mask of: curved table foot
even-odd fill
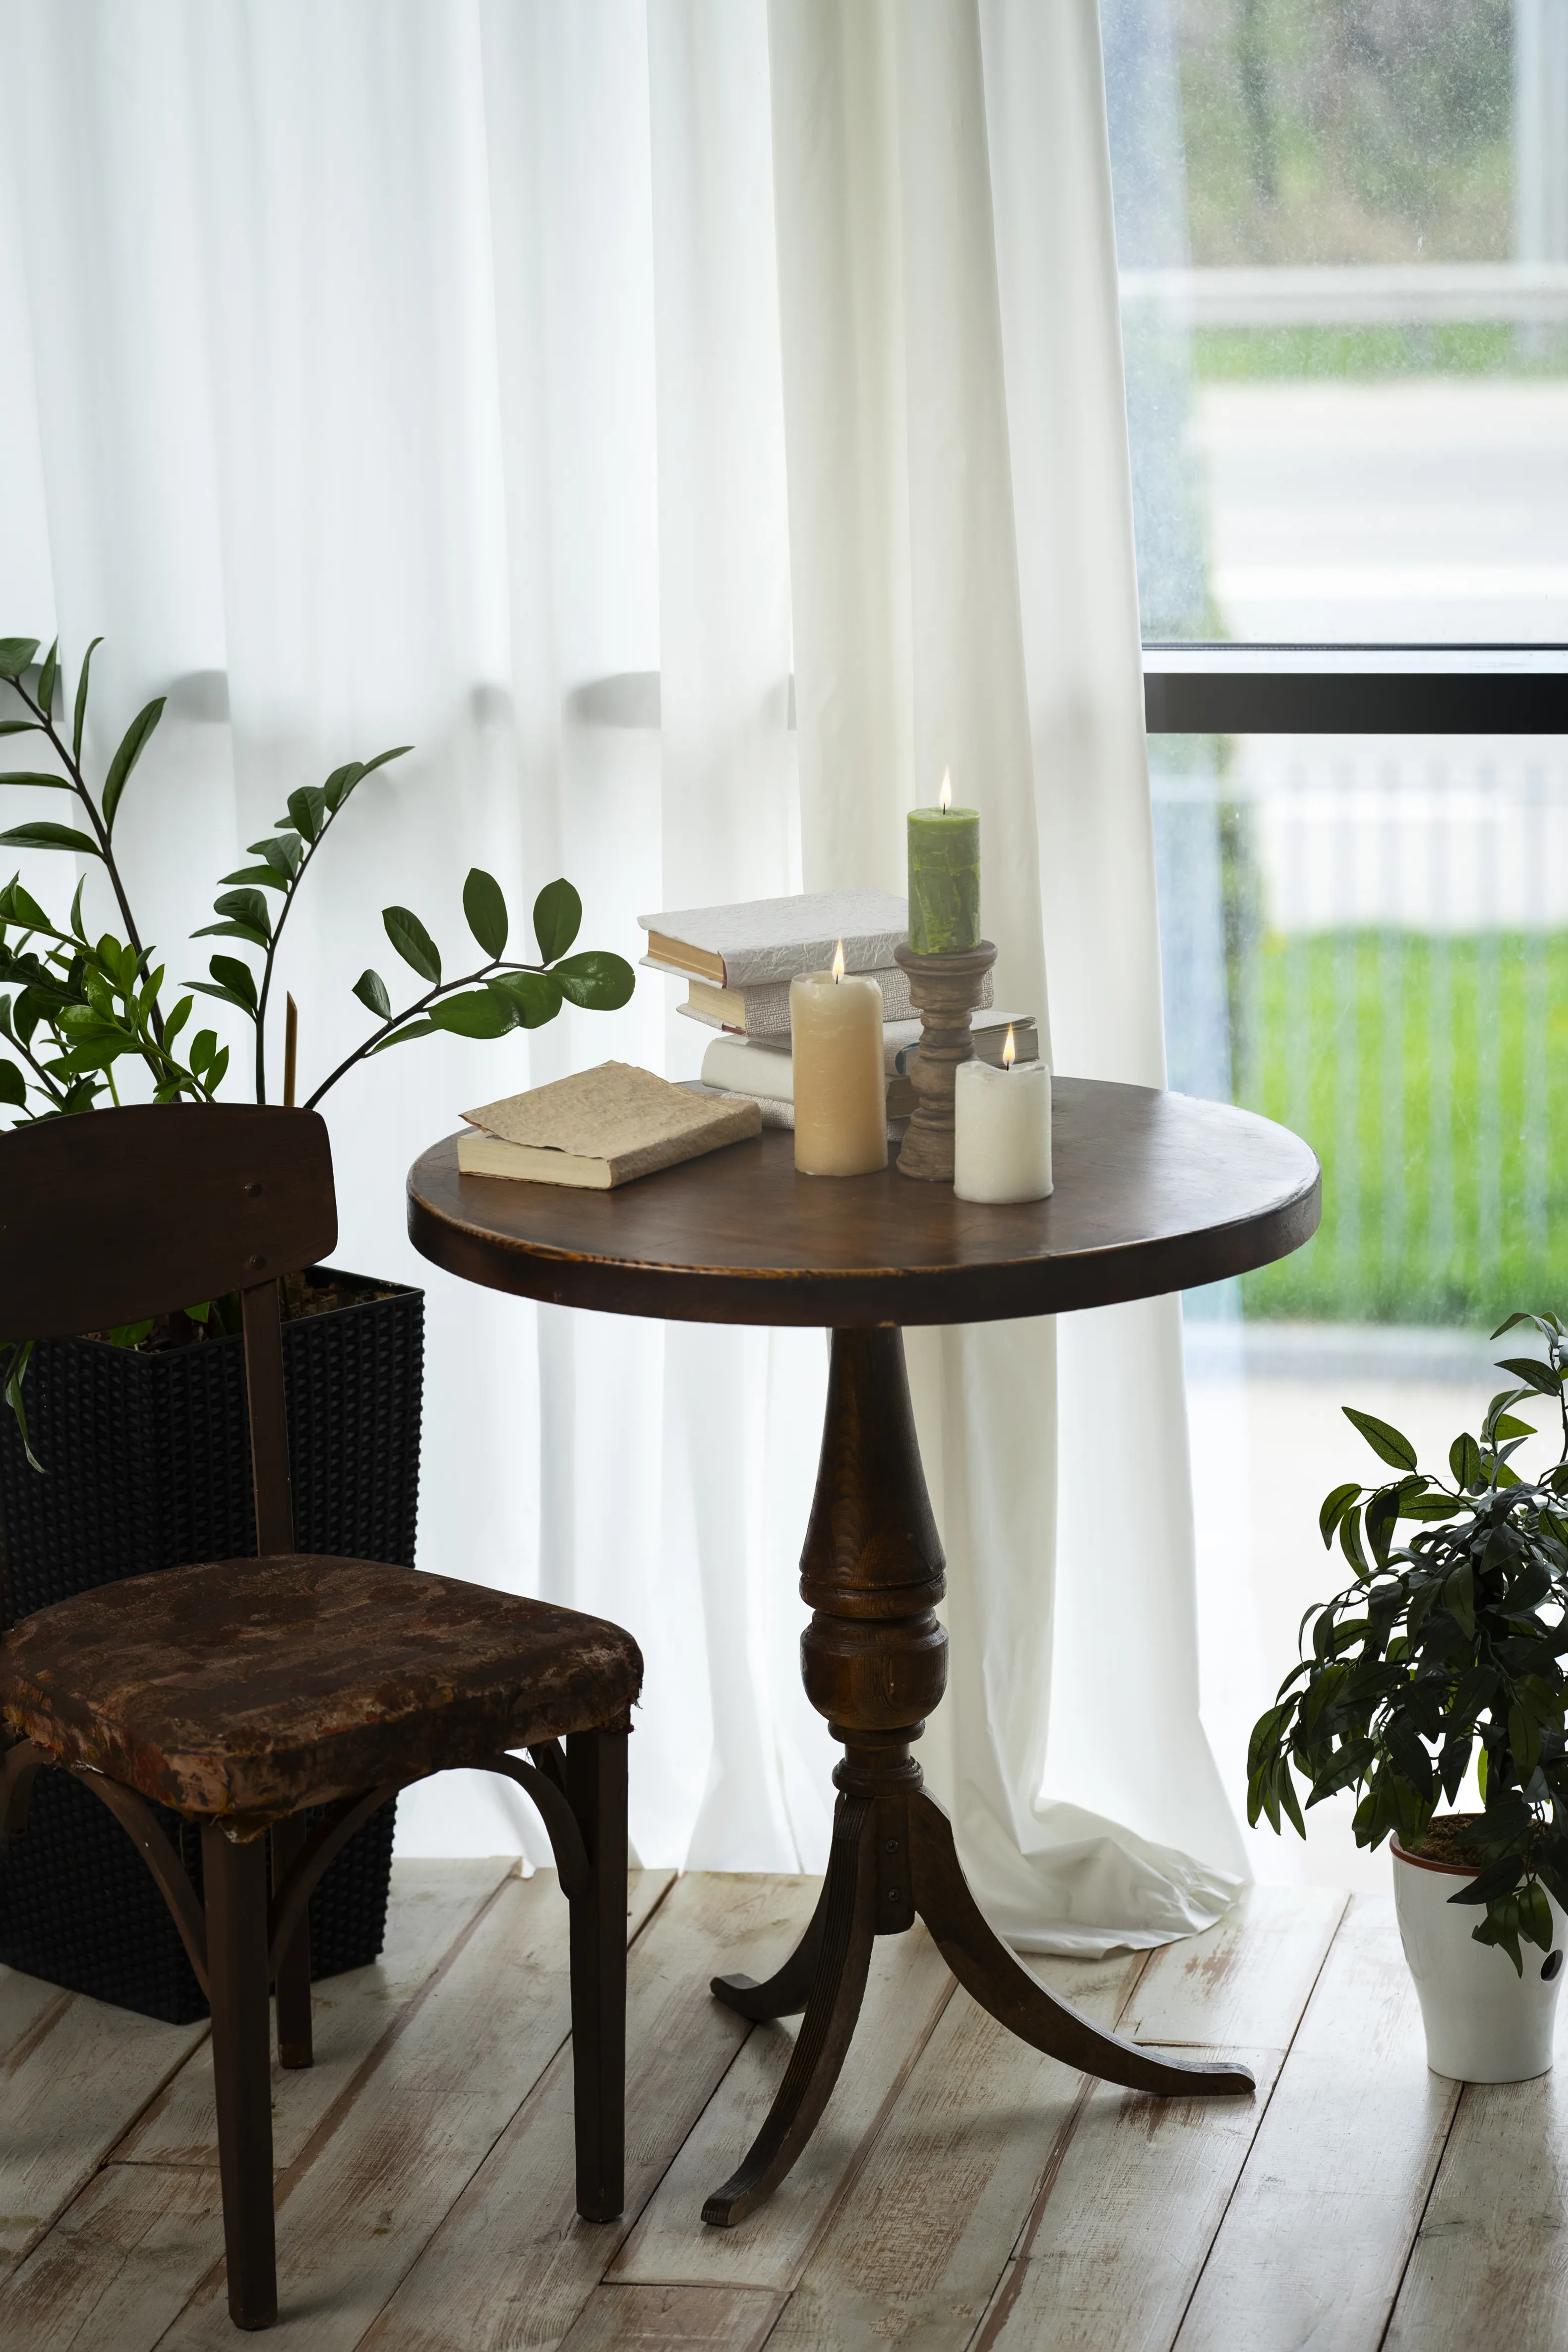
[[[875,1934],[875,1803],[864,1798],[840,1797],[827,1874],[820,1905],[801,1948],[761,1993],[790,1978],[807,1945],[817,1940],[816,1967],[794,2053],[768,2117],[742,2166],[704,2204],[701,2219],[713,2227],[731,2227],[759,2206],[789,2171],[807,2141],[837,2082],[859,2013]],[[721,1999],[729,1998],[720,1979],[714,1988]]]
[[[710,1983],[713,1996],[739,2013],[756,2021],[770,2021],[805,2010],[816,1976],[827,1920],[829,1880],[825,1880],[815,1912],[796,1948],[769,1979],[759,1981],[742,1974],[715,1977]]]
[[[1184,2097],[1247,2095],[1256,2088],[1254,2075],[1243,2066],[1169,2058],[1106,2032],[1043,1988],[984,1920],[961,1869],[948,1817],[923,1790],[910,1802],[910,1814],[916,1906],[953,1973],[982,2007],[1026,2042],[1088,2074],[1131,2088]]]

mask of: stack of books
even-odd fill
[[[765,1126],[794,1127],[789,984],[798,972],[828,970],[842,941],[846,971],[875,978],[882,992],[889,1126],[907,1118],[915,1107],[910,1066],[917,1054],[921,1026],[909,992],[908,976],[894,960],[893,948],[907,940],[907,901],[890,893],[865,887],[639,917],[649,940],[644,966],[686,981],[687,999],[677,1010],[717,1032],[704,1055],[700,1083],[711,1094],[758,1102]],[[999,1066],[1010,1022],[1015,1031],[1016,1059],[1038,1058],[1035,1019],[991,1012],[991,981],[987,974],[983,1009],[973,1024],[976,1053]]]

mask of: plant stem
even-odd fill
[[[93,828],[126,931],[127,940],[139,958],[143,954],[142,942],[113,853],[110,831],[100,817],[79,764],[55,730],[52,716],[29,694],[20,679],[11,681],[26,707],[34,713],[62,763]],[[153,1024],[160,1045],[163,1038],[163,1021],[160,1010],[154,1005],[152,1009]]]
[[[258,1104],[266,1103],[265,1024],[277,950],[298,888],[314,856],[343,805],[340,803],[340,809],[327,812],[314,841],[307,843],[298,869],[289,880],[266,949],[256,1016],[256,1054],[255,1098]]]
[[[438,982],[416,1002],[388,1019],[340,1064],[305,1102],[304,1108],[314,1108],[324,1096],[350,1068],[372,1053],[388,1036],[422,1013],[438,999],[479,983],[490,974],[500,970],[544,972],[548,965],[497,958],[465,978]]]

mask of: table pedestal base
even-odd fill
[[[1162,2057],[1101,2030],[1044,1989],[988,1925],[963,1875],[947,1815],[926,1791],[910,1748],[945,1688],[946,1634],[933,1611],[944,1590],[943,1566],[916,1444],[900,1331],[884,1328],[835,1331],[821,1465],[802,1565],[802,1592],[815,1611],[801,1647],[806,1691],[847,1750],[833,1777],[839,1790],[828,1869],[816,1911],[797,1949],[765,1983],[739,1975],[714,1979],[712,1994],[742,2015],[760,2021],[805,2011],[791,2061],[769,2116],[742,2167],[704,2204],[704,2221],[730,2227],[761,2204],[794,2166],[826,2104],[854,2034],[876,1935],[906,1931],[921,1917],[958,1979],[983,2007],[1031,2045],[1100,2079],[1167,2096],[1247,2095],[1256,2086],[1247,2068]]]

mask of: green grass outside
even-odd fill
[[[1205,382],[1368,380],[1413,375],[1443,375],[1552,378],[1568,372],[1568,332],[1559,329],[1524,332],[1508,324],[1452,323],[1335,329],[1304,326],[1274,329],[1201,330],[1194,335],[1194,368],[1199,379]]]
[[[1568,932],[1442,937],[1410,932],[1352,930],[1289,939],[1268,934],[1248,957],[1239,993],[1241,1099],[1307,1138],[1324,1168],[1323,1224],[1306,1248],[1244,1280],[1247,1311],[1261,1317],[1492,1328],[1511,1308],[1568,1305]]]

